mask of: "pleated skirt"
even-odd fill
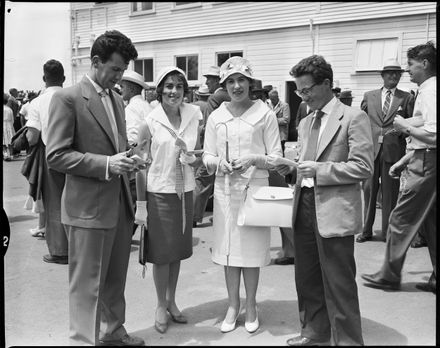
[[[176,193],[157,193],[147,192],[147,208],[148,212],[147,223],[148,227],[147,248],[147,262],[155,264],[166,264],[188,258],[192,255],[192,231],[193,209],[193,191],[185,193],[186,224],[184,234],[183,230],[182,203]]]

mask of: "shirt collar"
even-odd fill
[[[398,88],[396,87],[389,89],[390,90],[392,95],[396,94],[395,93],[395,90]],[[383,87],[382,88],[382,94],[387,94],[385,93],[389,90],[387,88]]]
[[[86,76],[92,84],[93,86],[99,95],[102,91],[105,91],[108,95],[109,91],[108,89],[104,89],[94,81],[92,80],[88,74],[86,74]]]
[[[133,101],[138,100],[136,99],[143,100],[142,95],[138,94],[139,95],[136,95],[130,98],[129,103],[131,103]]]
[[[325,114],[322,116],[328,115],[330,114],[337,101],[337,99],[338,98],[334,97],[320,110]],[[314,116],[314,118],[316,114],[315,112]]]
[[[426,89],[430,88],[431,86],[435,86],[436,84],[436,76],[432,76],[426,80],[419,86],[418,90],[419,92]]]

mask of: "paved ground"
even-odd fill
[[[142,279],[142,268],[138,261],[139,231],[134,235],[126,288],[126,327],[128,331],[145,339],[148,345],[231,346],[261,345],[284,346],[287,339],[299,332],[298,308],[294,280],[294,266],[270,265],[262,269],[257,297],[261,327],[256,333],[250,334],[244,329],[244,312],[240,316],[238,329],[226,334],[221,333],[219,328],[227,307],[227,294],[224,281],[223,268],[211,262],[209,249],[212,241],[212,228],[209,222],[211,213],[207,212],[201,227],[194,229],[194,253],[192,257],[182,262],[177,292],[177,303],[190,320],[187,325],[171,324],[166,334],[160,334],[154,330],[154,314],[156,301],[151,264]],[[37,215],[23,209],[28,187],[26,179],[19,173],[23,159],[11,162],[3,162],[4,182],[3,203],[11,225],[11,239],[9,249],[4,259],[5,316],[6,346],[19,345],[67,345],[68,327],[68,278],[66,265],[46,264],[41,257],[48,252],[44,239],[31,237],[28,230],[37,225]],[[359,274],[375,272],[379,268],[383,259],[385,243],[376,241],[356,245],[357,275],[364,340],[366,345],[436,345],[436,298],[435,294],[418,291],[414,286],[416,282],[427,281],[432,270],[427,248],[409,249],[404,269],[402,290],[397,292],[376,290],[364,286]],[[272,230],[271,254],[273,258],[277,257],[281,247],[280,235],[277,229]],[[380,209],[375,226],[380,226]],[[244,290],[241,294],[244,304]]]

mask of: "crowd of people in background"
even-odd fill
[[[165,67],[158,73],[154,87],[148,85],[142,75],[127,69],[129,62],[137,58],[137,51],[129,38],[117,31],[109,31],[95,39],[91,51],[91,68],[78,84],[65,88],[63,63],[52,59],[43,65],[44,88],[41,92],[11,90],[4,94],[3,159],[8,161],[25,149],[27,154],[22,170],[29,182],[29,194],[40,217],[38,226],[30,231],[31,235],[45,238],[49,253],[43,256],[44,262],[69,265],[70,343],[105,344],[135,346],[144,344],[144,340],[128,334],[124,327],[125,307],[124,291],[132,237],[140,224],[147,232],[147,262],[153,263],[153,276],[156,289],[155,329],[162,334],[167,331],[169,319],[183,325],[189,321],[176,304],[176,292],[182,260],[192,256],[192,232],[202,221],[211,201],[213,233],[212,261],[224,268],[228,305],[220,329],[224,333],[235,330],[240,309],[240,281],[243,276],[245,292],[246,330],[251,333],[259,329],[257,297],[260,269],[270,263],[270,227],[238,226],[237,217],[244,187],[281,186],[294,188],[292,228],[280,228],[283,252],[274,262],[280,265],[295,265],[295,279],[301,325],[301,334],[286,341],[288,345],[363,345],[354,253],[354,244],[379,239],[387,244],[383,266],[377,273],[361,275],[367,286],[383,289],[399,290],[406,252],[415,239],[421,240],[417,246],[428,246],[433,271],[428,283],[417,284],[418,290],[436,292],[436,47],[430,42],[410,48],[407,53],[408,68],[404,70],[396,59],[386,60],[380,75],[384,84],[364,94],[360,108],[353,108],[351,90],[335,87],[332,66],[323,56],[315,55],[302,59],[289,70],[302,101],[293,116],[289,104],[281,100],[278,90],[258,79],[248,59],[232,56],[220,66],[211,66],[204,74],[205,82],[191,96],[185,72],[176,66]],[[398,85],[404,71],[417,86],[417,94],[399,90]],[[376,237],[372,230],[379,203],[382,210],[381,229]],[[27,145],[14,150],[14,137]],[[289,164],[276,162],[281,157],[291,158]]]

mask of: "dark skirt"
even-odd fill
[[[182,202],[175,193],[155,193],[147,192],[147,205],[148,215],[147,222],[148,228],[147,257],[147,262],[155,264],[166,264],[188,258],[192,255],[192,231],[193,209],[193,191],[185,192],[185,199],[186,221],[185,232],[182,231]]]

